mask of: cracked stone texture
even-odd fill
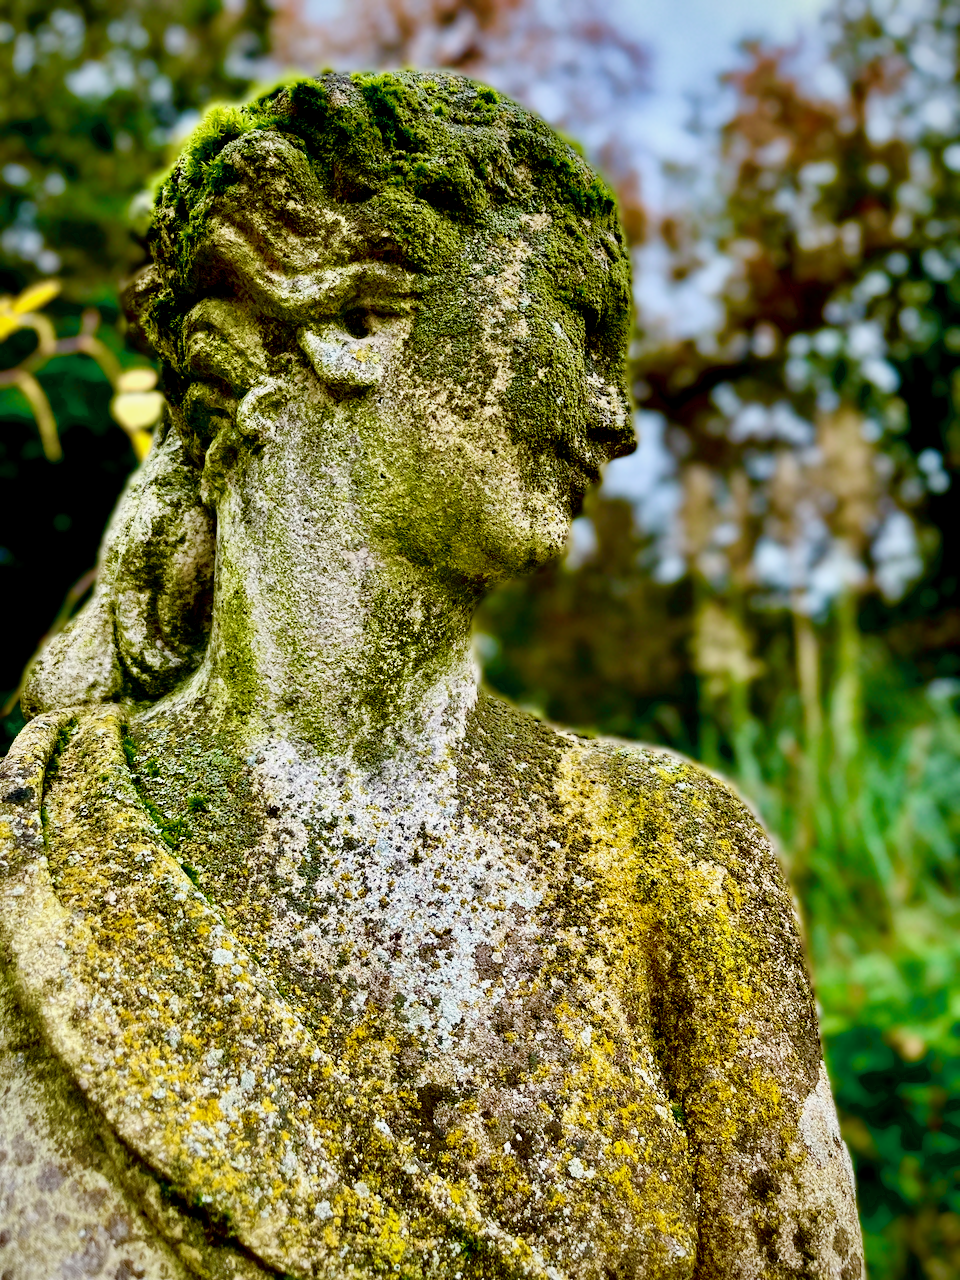
[[[764,832],[727,784],[669,752],[567,734],[479,692],[469,639],[472,610],[492,584],[555,556],[601,463],[633,447],[624,375],[630,292],[628,259],[610,195],[577,154],[526,111],[461,77],[402,73],[294,81],[246,108],[211,112],[158,194],[150,265],[128,294],[136,326],[160,358],[169,414],[106,532],[94,598],[39,659],[23,699],[33,717],[0,767],[0,962],[6,975],[0,1131],[0,1276],[303,1277],[781,1278],[856,1280],[864,1274],[850,1160],[840,1138],[791,898]]]

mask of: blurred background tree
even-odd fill
[[[0,24],[0,102],[3,114],[0,346],[0,578],[8,620],[0,637],[6,739],[21,723],[14,701],[21,669],[43,634],[66,620],[87,591],[100,532],[150,421],[151,371],[122,341],[117,284],[139,261],[148,185],[210,98],[237,97],[281,67],[445,65],[496,85],[580,140],[617,189],[637,266],[638,329],[631,356],[641,449],[613,466],[577,521],[567,559],[491,596],[480,616],[477,646],[488,684],[523,705],[585,731],[646,738],[687,752],[732,776],[775,831],[801,903],[844,1129],[856,1163],[873,1280],[960,1276],[960,775],[958,535],[948,516],[960,457],[960,7],[944,0],[834,0],[818,37],[790,49],[747,43],[715,92],[701,94],[695,165],[655,164],[624,123],[650,90],[647,48],[595,0],[355,0],[320,20],[306,3],[98,3],[8,7]]]

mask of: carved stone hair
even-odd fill
[[[241,107],[213,107],[158,188],[148,243],[152,260],[129,285],[124,298],[133,335],[161,362],[161,386],[170,405],[148,458],[131,479],[103,539],[94,596],[39,657],[20,700],[25,716],[62,706],[129,698],[140,702],[159,698],[199,664],[209,629],[214,561],[215,514],[200,481],[203,458],[210,440],[203,421],[188,420],[177,412],[192,379],[183,352],[183,318],[205,296],[247,297],[250,283],[206,256],[209,227],[232,197],[273,202],[283,218],[282,180],[270,168],[278,137],[303,155],[325,203],[348,213],[353,239],[367,258],[430,276],[458,256],[466,233],[499,208],[550,210],[571,239],[583,244],[586,231],[603,231],[628,283],[626,253],[614,198],[576,151],[536,117],[493,91],[456,75],[404,72],[392,74],[327,74],[286,84]]]

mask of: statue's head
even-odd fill
[[[215,526],[237,495],[254,488],[278,508],[296,501],[316,521],[333,518],[330,491],[343,492],[371,545],[471,588],[535,567],[561,551],[573,516],[604,461],[633,449],[624,378],[630,307],[629,259],[611,194],[577,152],[528,111],[461,76],[406,73],[329,75],[285,84],[244,107],[211,110],[160,187],[149,241],[153,260],[128,292],[131,321],[159,357],[169,413],[141,484],[114,519],[101,571],[99,612],[112,575],[117,648],[139,694],[156,697],[202,651]],[[27,709],[51,704],[42,667]]]

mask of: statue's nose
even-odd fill
[[[589,412],[588,433],[591,443],[603,450],[607,460],[630,455],[637,447],[637,443],[633,419],[625,391],[614,383],[603,383],[599,377],[591,377],[589,391]]]

